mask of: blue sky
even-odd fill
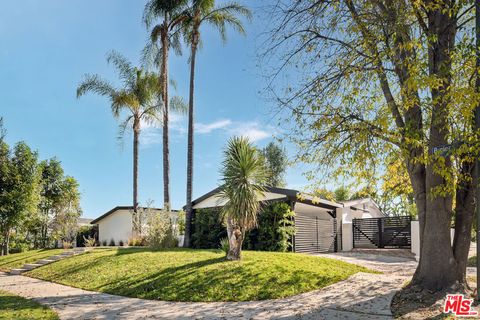
[[[95,217],[118,205],[130,205],[132,189],[132,135],[126,135],[122,146],[117,142],[118,124],[111,114],[107,99],[89,94],[77,101],[75,94],[76,87],[85,73],[97,73],[117,84],[114,70],[106,63],[105,56],[113,48],[136,63],[147,38],[147,32],[140,21],[145,1],[135,0],[18,0],[0,2],[0,114],[8,130],[7,141],[11,143],[22,140],[38,151],[42,159],[56,156],[62,163],[66,173],[75,177],[80,183],[84,216]],[[230,135],[247,134],[260,146],[264,146],[279,132],[267,101],[260,93],[264,84],[257,67],[256,40],[264,27],[256,17],[247,27],[247,38],[229,31],[229,41],[225,46],[216,33],[207,28],[202,29],[204,45],[198,56],[196,86],[196,116],[194,198],[218,186],[222,149]],[[150,200],[160,207],[163,199],[161,130],[153,127],[143,129],[141,140],[139,182],[139,200],[143,204]],[[186,159],[186,117],[177,115],[172,117],[171,134],[171,191],[173,208],[180,208],[185,203]],[[170,59],[170,75],[178,84],[177,94],[187,98],[189,72],[186,55]],[[287,182],[290,187],[299,188],[306,184],[301,168],[290,168],[287,175]],[[255,0],[243,1],[247,5],[255,4]]]

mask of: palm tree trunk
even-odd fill
[[[164,208],[166,211],[170,211],[170,183],[169,138],[169,109],[168,86],[168,54],[169,50],[168,27],[168,14],[165,12],[164,28],[161,39],[162,43],[162,69],[161,73],[162,85],[162,97],[164,109],[163,112],[163,169],[164,191]]]
[[[133,209],[135,214],[137,213],[138,207],[138,149],[139,141],[140,125],[140,121],[136,116],[134,120],[134,125],[133,129],[134,133],[133,146]]]
[[[191,53],[190,78],[189,106],[188,115],[188,135],[187,168],[187,177],[186,200],[186,217],[185,230],[184,247],[191,247],[192,225],[192,201],[193,169],[194,138],[194,92],[195,86],[194,82],[195,76],[195,67],[197,43],[196,35],[195,34],[192,42]]]

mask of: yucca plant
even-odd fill
[[[185,239],[184,246],[189,247],[191,243],[192,221],[192,204],[193,182],[193,165],[194,143],[194,102],[195,80],[195,68],[197,51],[201,42],[201,37],[200,28],[204,25],[208,25],[219,31],[221,39],[226,43],[226,30],[228,26],[241,34],[245,34],[245,30],[240,17],[245,17],[251,20],[251,13],[249,9],[239,3],[231,2],[217,6],[214,0],[192,0],[187,12],[187,18],[182,20],[183,28],[186,42],[190,45],[190,82],[189,95],[188,118],[187,181]]]
[[[253,228],[257,223],[257,215],[261,206],[260,202],[264,197],[264,189],[263,185],[266,181],[267,176],[263,158],[260,153],[247,138],[241,137],[234,137],[230,139],[224,152],[224,158],[221,171],[222,179],[222,185],[220,195],[222,199],[226,202],[222,209],[222,212],[227,224],[227,233],[229,240],[229,248],[227,256],[227,260],[241,260],[241,249],[245,234],[245,232]]]

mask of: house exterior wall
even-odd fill
[[[113,238],[117,246],[120,240],[126,244],[132,236],[132,215],[130,210],[118,210],[103,219],[98,222],[99,236],[99,241],[101,244],[106,240],[108,245]]]

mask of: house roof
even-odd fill
[[[343,205],[338,203],[319,198],[309,194],[302,193],[298,190],[282,188],[272,187],[264,187],[266,192],[275,194],[284,195],[286,199],[311,205],[324,208],[331,210],[338,208],[343,207]],[[220,187],[218,187],[191,202],[193,206],[219,193],[220,191]]]
[[[78,217],[78,224],[90,224],[93,219],[80,217],[79,219]]]
[[[97,218],[90,222],[90,224],[95,224],[117,211],[120,210],[133,210],[133,206],[117,206]],[[137,207],[140,209],[147,209],[160,210],[164,210],[161,208],[155,208],[141,207]],[[171,210],[171,212],[178,212],[178,210]]]

